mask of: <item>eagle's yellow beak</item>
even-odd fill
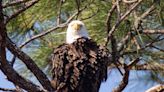
[[[72,25],[72,28],[77,31],[80,30],[81,26],[80,24],[76,23]]]

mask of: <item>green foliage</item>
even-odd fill
[[[46,31],[50,28],[56,26],[56,21],[58,16],[58,12],[60,5],[60,0],[40,0],[37,4],[22,13],[17,17],[13,19],[7,24],[7,28],[8,32],[13,40],[17,40],[15,42],[19,44],[25,41],[31,37],[42,32]],[[82,8],[86,6],[87,4],[87,9],[85,9],[78,15],[77,19],[83,20],[87,28],[92,39],[99,43],[100,44],[104,44],[105,41],[107,37],[106,27],[105,22],[106,24],[107,14],[109,10],[112,6],[112,2],[109,0],[80,0],[80,7]],[[37,47],[29,47],[30,51],[29,50],[29,55],[33,57],[33,58],[39,66],[43,68],[46,67],[48,58],[53,49],[54,48],[65,42],[65,36],[66,28],[62,28],[45,36],[38,39],[29,45],[37,45]],[[155,7],[156,5],[156,10],[152,12],[152,14],[146,17],[142,20],[143,24],[143,28],[148,29],[163,29],[164,27],[164,1],[160,0],[162,2],[156,2]],[[117,39],[117,42],[121,41],[123,37],[134,28],[134,21],[135,19],[133,13],[132,13],[122,22],[116,30],[117,30],[114,34]],[[78,7],[75,1],[76,0],[63,0],[63,3],[61,9],[61,21],[62,23],[66,21],[71,15],[77,11],[78,11]],[[137,57],[138,55],[141,57],[148,56],[157,61],[161,61],[161,58],[164,52],[160,52],[160,54],[149,52],[143,51],[145,50],[140,50],[137,54],[126,56],[129,57]],[[136,12],[137,16],[141,16],[141,14],[145,12],[152,4],[155,0],[144,0],[141,4],[136,10]],[[137,42],[141,44],[142,46],[146,45],[149,41],[151,41],[148,36],[141,35],[137,35],[136,38]],[[7,15],[11,15],[16,11],[22,7],[24,5],[19,5],[8,8],[6,8],[4,12]],[[128,51],[139,50],[134,42],[129,42],[126,51]],[[126,10],[128,10],[127,4],[121,3],[121,14],[124,14]],[[117,20],[117,15],[116,11],[114,11],[114,15],[112,16],[111,25],[115,24]],[[164,46],[161,41],[160,43],[156,44],[161,47]],[[153,35],[150,37],[154,38],[158,36],[157,35]],[[87,17],[92,16],[91,19]],[[21,41],[20,43],[20,39],[22,39]]]

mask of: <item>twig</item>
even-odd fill
[[[114,11],[116,8],[116,4],[113,4],[112,8],[109,10],[105,24],[106,26],[106,30],[108,34],[111,29],[111,21],[112,15]]]
[[[140,17],[140,19],[143,19],[151,13],[155,8],[154,4],[155,6],[154,2],[150,7],[150,8],[147,9],[146,12],[143,13]]]
[[[159,65],[154,64],[144,63],[145,64],[136,65],[132,67],[131,66],[131,70],[149,70],[160,71],[164,71],[163,66],[164,68],[164,64],[163,63],[159,63]]]
[[[130,38],[132,37],[132,33],[130,32],[128,32],[126,36],[117,44],[117,48],[118,52],[121,52],[124,48],[125,44],[127,44],[128,43]]]
[[[85,18],[81,18],[80,20],[86,20],[91,18],[98,14],[99,10],[98,8],[97,11],[91,15]]]
[[[117,20],[120,20],[121,15],[120,6],[120,0],[118,0],[116,1],[117,11]]]
[[[77,19],[80,13],[80,0],[75,0],[78,12],[77,17],[76,15],[76,19]]]
[[[131,1],[127,0],[123,0],[123,2],[129,4],[137,2],[139,0],[129,0]]]
[[[32,0],[32,2],[27,6],[26,6],[23,8],[19,10],[18,11],[7,18],[5,24],[6,24],[11,20],[16,17],[23,12],[37,3],[39,0]]]
[[[164,49],[162,49],[153,45],[150,47],[152,47],[160,51],[164,52]]]
[[[153,71],[162,70],[160,71],[164,70],[161,68],[164,67],[164,64],[160,63],[158,64],[161,66],[158,66],[153,64],[152,63],[150,68],[150,64],[146,63],[144,64],[135,64],[131,67],[127,68],[130,70],[155,70]],[[108,68],[109,70],[117,67],[114,65],[112,65],[108,66]],[[119,68],[123,68],[123,64],[122,64],[118,66]],[[139,61],[135,62],[137,61],[134,62],[137,63]],[[133,62],[135,61],[131,61]],[[155,62],[155,61],[154,60],[154,62]]]
[[[17,90],[15,89],[4,88],[0,88],[1,91],[5,91],[10,92],[8,91],[14,92]]]
[[[110,38],[111,38],[111,36],[116,29],[123,20],[136,8],[143,0],[139,0],[138,2],[133,5],[130,9],[131,10],[126,11],[126,13],[122,16],[121,16],[120,20],[119,20],[114,24],[116,25],[113,25],[112,29],[109,31],[106,43],[105,44],[106,47],[108,43]]]
[[[156,40],[146,44],[145,46],[141,48],[136,51],[137,50],[133,51],[124,52],[121,56],[129,54],[134,54],[138,52],[139,51],[146,49],[147,47],[151,47],[153,44],[154,43],[164,40],[164,38],[160,38],[162,39],[158,39]]]
[[[59,9],[58,7],[58,12],[57,15],[58,13],[57,20],[57,25],[59,25],[61,21],[61,10],[62,8],[63,0],[59,0],[59,7],[58,5]]]
[[[11,61],[11,63],[10,63],[13,68],[16,58],[16,56],[14,55]]]
[[[19,5],[19,4],[28,2],[30,0],[20,0],[22,1],[18,0],[20,1],[15,1],[9,2],[3,5],[2,7],[5,8],[17,5]]]
[[[150,34],[164,34],[164,30],[159,30],[153,29],[155,30],[150,29],[146,29],[142,31],[139,33]]]
[[[136,59],[130,62],[127,67],[129,68],[127,69],[130,69],[137,64],[140,60],[141,59],[137,58]]]
[[[69,22],[79,13],[77,12],[75,12],[65,23],[61,24],[58,25],[48,30],[38,34],[32,37],[28,40],[24,42],[24,43],[19,46],[21,48],[28,44],[30,42],[36,39],[44,36],[60,28],[66,27]],[[86,7],[87,9],[87,6],[83,8],[80,10],[80,12],[84,10]]]
[[[141,20],[145,18],[147,16],[155,9],[154,4],[155,3],[153,3],[150,8],[149,8],[139,17],[138,18],[135,12],[134,11],[135,15],[134,26],[135,29],[138,29],[140,26],[141,28]],[[138,31],[140,30],[136,30]]]

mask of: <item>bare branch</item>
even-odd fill
[[[39,92],[44,92],[43,89],[39,88],[38,86],[34,84],[30,81],[25,79],[16,72],[10,65],[6,58],[6,36],[7,38],[6,28],[4,22],[3,12],[2,5],[2,0],[0,0],[0,68],[3,73],[7,76],[8,80],[12,82],[17,85],[18,85],[24,89],[31,92],[36,92],[41,91]]]
[[[137,2],[139,0],[129,0],[131,1],[127,0],[123,0],[123,2],[129,4]]]
[[[139,33],[150,34],[164,34],[164,30],[159,30],[153,29],[155,30],[150,29],[146,29],[141,32]]]
[[[146,64],[137,65],[131,68],[131,69],[140,70],[155,70],[155,71],[159,70],[164,71],[164,69],[162,69],[164,66],[164,64],[159,64],[160,66],[150,64],[152,65],[150,65],[146,63]]]
[[[16,56],[14,55],[10,63],[12,67],[13,67],[16,60]]]
[[[144,92],[163,92],[164,90],[164,85],[162,84],[160,85],[158,85],[154,86]]]
[[[99,11],[99,9],[96,9],[98,10],[91,15],[85,18],[81,18],[80,20],[86,20],[91,18],[95,16],[96,16]]]
[[[53,87],[52,87],[50,82],[46,75],[42,72],[32,59],[26,54],[22,51],[19,49],[21,48],[19,48],[8,38],[6,38],[6,44],[8,49],[17,57],[24,62],[28,69],[33,73],[44,88],[49,91],[53,91]]]
[[[17,90],[15,89],[4,88],[0,88],[1,91],[6,92],[4,91],[11,92],[15,92]]]
[[[151,65],[147,63],[143,64],[135,64],[137,65],[133,64],[132,67],[128,67],[129,70],[149,70],[153,71],[154,69],[154,71],[161,70],[159,71],[164,71],[162,68],[164,67],[164,64],[160,63],[158,64],[160,65],[152,64]],[[109,67],[108,65],[108,69],[118,68],[114,65],[110,65]],[[121,70],[123,68],[123,64],[122,64],[118,66]],[[132,63],[136,63],[140,61],[137,60],[133,60],[135,61],[132,61]]]
[[[45,91],[38,86],[34,84],[28,80],[25,79],[21,76],[8,64],[4,64],[0,63],[2,64],[1,69],[3,73],[7,76],[8,80],[19,86],[24,89],[30,92],[43,92]]]
[[[125,64],[124,67],[125,72],[123,76],[122,80],[117,88],[116,88],[111,92],[122,92],[123,89],[127,86],[129,77],[129,70],[127,66]]]
[[[130,38],[134,38],[136,34],[137,35],[139,34],[135,33],[133,36],[131,32],[128,32],[127,34],[118,45],[118,50],[119,52],[123,50],[124,45],[127,44]],[[135,27],[137,28],[140,22],[138,22],[142,20],[140,19],[142,19],[149,15],[151,11],[155,9],[154,4],[152,4],[151,7],[146,10],[140,17],[134,16],[135,17],[135,21],[134,25],[137,25]],[[150,34],[160,34],[164,33],[164,30],[139,30],[139,33]],[[138,43],[138,47],[141,47],[139,45]]]
[[[120,52],[124,49],[125,43],[126,45],[129,41],[130,37],[132,37],[132,33],[130,32],[127,33],[127,34],[117,45],[118,52]]]
[[[57,15],[58,13],[57,20],[57,25],[59,25],[61,21],[61,12],[63,1],[64,0],[59,0],[58,12]]]
[[[119,59],[117,50],[116,45],[117,45],[116,40],[116,38],[112,35],[111,39],[111,43],[112,53],[112,60],[116,67],[119,71],[121,75],[123,75],[122,71],[118,68],[120,67],[118,67],[120,63],[118,59]]]
[[[155,5],[154,3],[153,3],[150,8],[147,9],[139,18],[139,19],[143,19],[151,13],[155,8],[154,4]]]
[[[134,59],[136,60],[131,61],[128,65],[128,69],[130,69],[137,64],[140,60],[139,58]]]
[[[120,20],[121,15],[120,6],[120,0],[118,0],[116,1],[117,11],[117,20]]]
[[[150,47],[152,47],[160,51],[164,52],[164,49],[159,48],[153,45]]]
[[[32,2],[30,4],[19,10],[15,13],[10,16],[6,19],[6,24],[11,20],[16,17],[23,12],[37,3],[39,0],[32,0]]]
[[[106,26],[106,30],[108,34],[111,29],[111,18],[113,13],[116,8],[116,4],[113,4],[112,8],[109,10],[105,24]]]
[[[164,38],[160,38],[162,39],[157,39],[151,42],[146,44],[145,46],[140,48],[140,49],[133,51],[124,52],[124,53],[120,56],[129,54],[133,54],[137,53],[137,52],[145,49],[152,46],[154,43],[164,40]]]
[[[76,19],[77,19],[80,13],[79,10],[80,12],[80,0],[75,0],[78,12],[77,17],[76,15]]]
[[[17,5],[19,5],[19,4],[28,2],[30,0],[18,0],[20,1],[15,1],[9,2],[3,5],[2,7],[5,8]]]

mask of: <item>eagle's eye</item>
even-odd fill
[[[75,23],[71,25],[72,29],[76,30],[77,31],[81,29],[82,25],[77,23]]]

